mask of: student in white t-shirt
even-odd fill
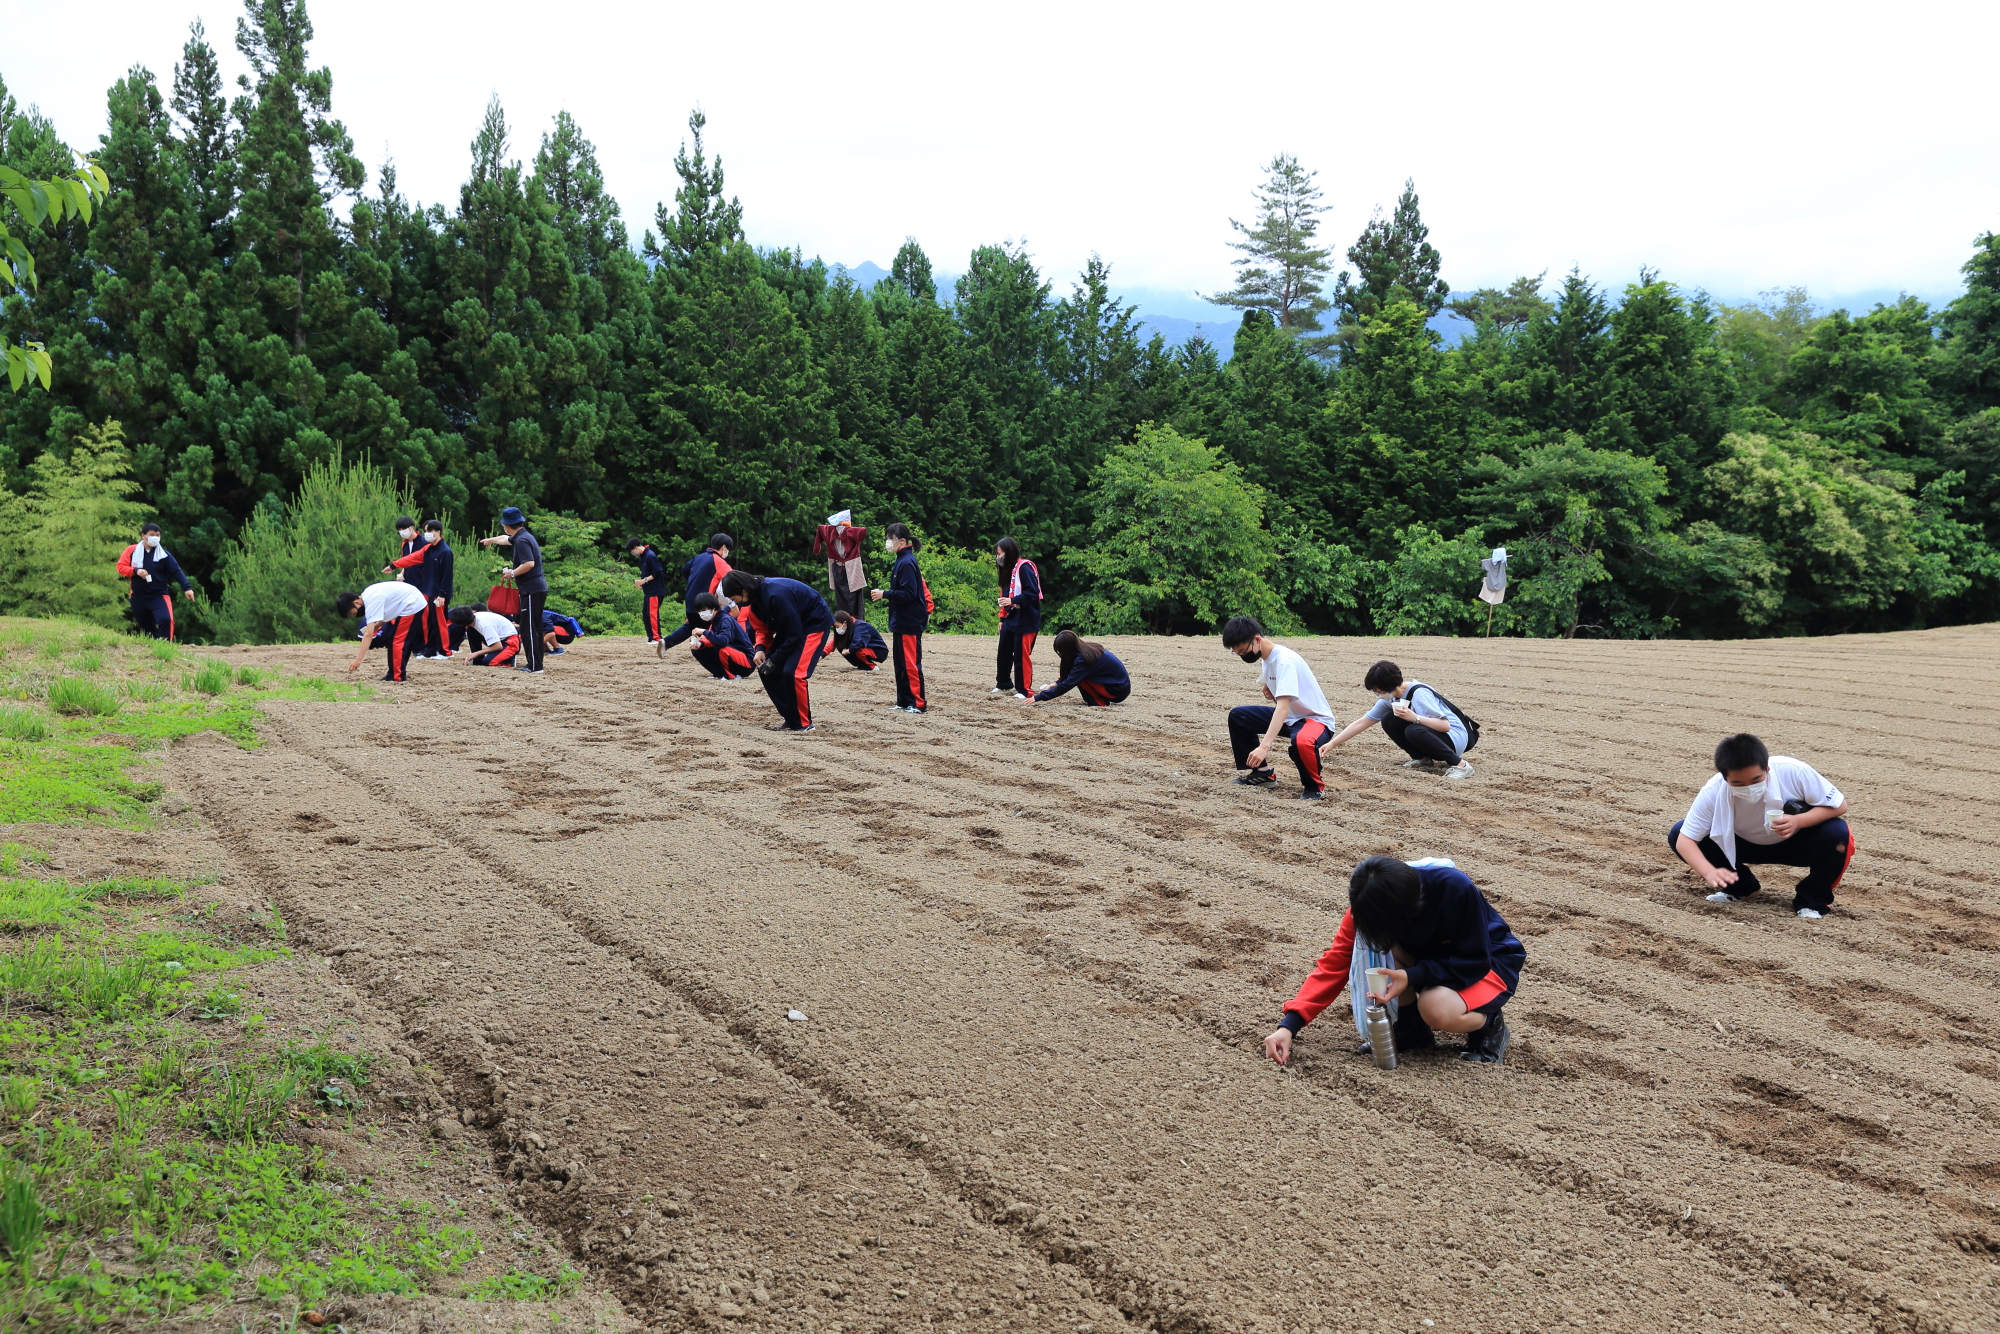
[[[461,659],[475,666],[501,667],[515,665],[515,659],[521,648],[521,641],[517,626],[513,621],[489,610],[482,604],[452,607],[447,614],[449,622],[481,640],[480,648]]]
[[[1338,723],[1311,669],[1297,653],[1271,640],[1255,617],[1236,616],[1223,626],[1223,646],[1247,663],[1259,663],[1264,696],[1269,705],[1236,707],[1229,712],[1228,725],[1237,769],[1250,771],[1234,780],[1242,786],[1266,786],[1276,783],[1275,773],[1268,761],[1272,747],[1281,736],[1291,739],[1291,755],[1301,778],[1300,800],[1322,800],[1324,787],[1320,754],[1334,734]]]
[[[1749,864],[1775,864],[1810,868],[1796,886],[1791,908],[1801,919],[1818,920],[1830,909],[1834,891],[1854,855],[1855,842],[1844,816],[1849,806],[1843,794],[1808,764],[1788,756],[1770,756],[1765,745],[1754,735],[1743,733],[1723,738],[1714,755],[1716,772],[1701,789],[1685,817],[1669,829],[1668,844],[1707,883],[1709,903],[1733,903],[1757,894],[1761,887]]]
[[[1397,664],[1384,660],[1371,665],[1364,677],[1364,687],[1377,696],[1375,705],[1331,739],[1327,748],[1337,747],[1379,722],[1392,741],[1410,757],[1402,767],[1428,767],[1433,771],[1442,770],[1446,778],[1458,779],[1472,776],[1473,768],[1463,757],[1473,742],[1466,722],[1429,684],[1405,680]]]
[[[378,631],[385,631],[384,641],[389,660],[385,681],[400,682],[406,680],[408,658],[422,637],[421,618],[430,604],[416,587],[406,582],[386,581],[367,586],[363,591],[342,593],[334,600],[335,615],[342,617],[359,617],[364,623],[357,652],[348,670],[352,672],[358,670]]]

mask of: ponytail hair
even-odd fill
[[[921,544],[915,537],[907,524],[900,522],[895,522],[888,525],[885,530],[885,536],[908,542],[913,551],[921,552]]]

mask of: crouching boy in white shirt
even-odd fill
[[[1848,808],[1845,796],[1809,765],[1787,756],[1771,756],[1759,738],[1744,732],[1724,738],[1715,751],[1716,774],[1703,787],[1684,818],[1669,829],[1668,843],[1709,887],[1708,902],[1733,903],[1757,894],[1761,887],[1749,864],[1774,864],[1810,868],[1797,885],[1791,908],[1801,919],[1817,920],[1824,916],[1856,848],[1844,816]]]

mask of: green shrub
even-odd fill
[[[234,674],[236,682],[239,686],[250,688],[260,685],[266,677],[266,670],[253,666],[244,666],[236,669]]]
[[[918,557],[923,576],[930,589],[935,607],[928,627],[935,633],[992,634],[998,633],[998,588],[996,560],[990,551],[972,551],[924,543]],[[886,610],[882,610],[880,628],[886,629]],[[886,588],[886,572],[880,581]]]
[[[106,716],[117,713],[119,708],[118,698],[113,691],[100,684],[77,677],[59,677],[49,685],[48,704],[58,713],[75,716],[87,715]]]
[[[604,545],[610,525],[559,514],[533,515],[531,529],[542,546],[549,585],[547,608],[576,617],[590,634],[642,634],[641,597],[633,582],[635,570]],[[491,566],[505,564],[504,548],[495,548],[502,555],[476,561],[482,574],[490,574]],[[483,598],[493,580],[482,577],[478,595]],[[459,554],[459,569],[468,568],[468,555]]]
[[[47,738],[49,729],[45,720],[39,715],[31,710],[15,707],[0,708],[0,738],[22,742],[40,742]]]

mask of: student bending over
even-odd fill
[[[889,657],[888,645],[871,623],[844,610],[837,610],[833,616],[833,632],[822,649],[823,655],[838,652],[857,670],[873,672]]]
[[[562,646],[574,641],[585,632],[576,618],[545,609],[542,613],[541,628],[545,653],[560,654],[565,651]]]
[[[1375,998],[1388,1003],[1399,1051],[1434,1045],[1433,1030],[1467,1035],[1462,1060],[1500,1064],[1511,1038],[1502,1010],[1515,991],[1525,959],[1524,947],[1475,885],[1447,859],[1409,863],[1378,854],[1357,864],[1350,879],[1349,906],[1328,949],[1285,1009],[1281,1025],[1265,1039],[1265,1053],[1280,1064],[1288,1062],[1293,1038],[1351,986],[1356,1026],[1366,1042],[1364,980],[1367,968],[1392,966],[1386,993]]]
[[[691,655],[715,680],[734,681],[746,677],[754,671],[753,661],[756,645],[743,621],[734,615],[724,613],[721,600],[713,592],[696,594],[692,606],[697,628],[690,649]]]
[[[1474,768],[1461,757],[1478,739],[1478,724],[1469,720],[1430,686],[1417,681],[1405,681],[1397,664],[1384,660],[1371,665],[1364,677],[1364,687],[1376,695],[1376,702],[1369,711],[1336,734],[1326,745],[1331,750],[1379,722],[1389,737],[1410,757],[1402,767],[1442,769],[1445,777],[1456,779],[1472,776]]]
[[[484,604],[455,606],[446,613],[455,644],[462,637],[468,641],[476,638],[480,643],[467,660],[474,666],[500,667],[513,665],[521,647],[518,629],[512,620],[486,609]]]
[[[1052,643],[1059,660],[1059,680],[1034,695],[1034,703],[1048,702],[1076,687],[1084,706],[1107,706],[1124,701],[1131,693],[1130,678],[1122,662],[1101,644],[1080,639],[1072,629],[1062,629],[1056,635]]]
[[[815,728],[810,706],[809,678],[822,657],[821,642],[832,630],[832,615],[823,597],[804,583],[777,576],[759,577],[735,569],[720,583],[720,594],[750,611],[750,624],[758,648],[751,658],[781,719],[767,730],[810,734]]]
[[[1843,794],[1809,765],[1788,756],[1771,756],[1759,738],[1745,732],[1724,738],[1714,753],[1715,772],[1697,795],[1686,816],[1668,831],[1668,843],[1710,888],[1709,903],[1733,903],[1757,894],[1762,886],[1749,864],[1775,864],[1810,868],[1795,890],[1790,909],[1801,919],[1818,920],[1830,909],[1836,888],[1851,861],[1856,844],[1844,816],[1849,806]]]

